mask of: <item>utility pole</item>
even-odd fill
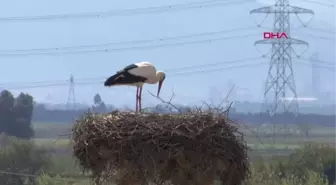
[[[272,117],[280,112],[293,112],[296,116],[299,111],[299,106],[297,100],[296,88],[292,63],[292,53],[295,53],[291,45],[304,45],[308,47],[308,43],[302,40],[295,39],[290,36],[290,15],[293,14],[297,15],[300,14],[309,14],[314,15],[314,11],[294,6],[289,5],[289,0],[275,0],[275,4],[270,6],[261,7],[250,11],[250,14],[274,14],[273,33],[285,33],[289,38],[284,37],[273,39],[264,39],[255,42],[255,45],[262,44],[267,44],[271,45],[271,52],[270,63],[268,71],[268,75],[265,86],[264,95],[264,110]],[[273,125],[273,144],[275,139],[275,125]]]
[[[72,74],[69,80],[69,90],[67,104],[67,109],[72,109],[76,110],[75,92],[75,84],[74,79]]]

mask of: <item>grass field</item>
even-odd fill
[[[298,133],[298,128],[292,125],[289,129],[293,132],[285,135],[281,133],[282,125],[279,125],[278,131],[275,135],[276,137],[274,146],[273,147],[272,133],[269,133],[274,129],[264,125],[262,126],[255,126],[248,129],[242,129],[241,131],[244,135],[245,140],[248,144],[249,147],[253,150],[261,150],[263,151],[268,149],[274,151],[275,148],[278,153],[278,150],[291,150],[299,147],[303,144],[307,142],[314,142],[335,145],[335,128],[325,127],[319,127],[319,125],[311,125],[311,129],[308,139],[302,133]],[[67,148],[71,146],[70,144],[69,135],[67,135],[71,130],[72,124],[66,123],[34,123],[33,125],[36,135],[35,142],[39,145],[52,148]]]
[[[244,135],[244,138],[251,150],[249,153],[249,157],[251,161],[256,161],[261,158],[266,159],[276,156],[286,156],[294,152],[294,150],[300,147],[307,142],[312,142],[328,144],[335,146],[335,128],[321,127],[317,125],[311,125],[311,130],[308,138],[302,133],[298,132],[298,128],[291,126],[291,132],[285,135],[282,131],[281,124],[276,130],[276,135],[275,143],[273,146],[272,133],[273,128],[262,126],[256,126],[246,129],[241,129],[241,131]],[[71,154],[71,145],[68,133],[70,133],[73,124],[65,123],[35,123],[33,124],[36,136],[34,140],[36,144],[51,149],[57,152],[53,155],[54,165],[51,174],[60,174],[60,175],[64,181],[60,181],[59,184],[69,184],[74,185],[85,184],[91,184],[87,176],[79,175],[81,171],[75,158]],[[54,179],[51,180],[47,178],[40,184],[47,184],[51,181],[57,181]],[[257,184],[260,185],[266,185],[264,184]],[[317,183],[311,183],[315,185]]]

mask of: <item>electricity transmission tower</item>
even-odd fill
[[[73,76],[72,74],[69,80],[69,90],[67,104],[67,109],[74,109],[75,111],[76,107],[75,94],[75,87],[74,87],[75,85]]]
[[[270,63],[264,93],[264,111],[268,112],[272,116],[280,112],[293,112],[296,116],[299,112],[299,108],[297,100],[296,87],[294,77],[294,73],[292,65],[292,53],[296,54],[291,45],[305,45],[308,49],[308,43],[304,41],[292,38],[290,35],[290,14],[309,14],[314,15],[314,11],[294,6],[289,5],[289,0],[276,0],[274,5],[258,8],[249,12],[252,14],[258,13],[263,14],[274,14],[273,33],[284,33],[289,37],[287,38],[267,39],[256,41],[254,45],[263,44],[268,44],[272,46],[271,51]]]

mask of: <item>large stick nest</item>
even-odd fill
[[[240,185],[246,178],[249,173],[247,153],[248,148],[237,128],[226,116],[215,116],[210,113],[193,113],[172,115],[151,113],[140,113],[120,112],[116,111],[109,114],[93,114],[89,113],[77,120],[73,128],[72,135],[74,155],[79,161],[84,170],[91,171],[97,183],[99,179],[113,181],[120,185],[153,183],[156,184],[165,184],[184,185],[188,184],[201,185],[209,185],[216,181],[220,181],[224,184],[235,185]]]

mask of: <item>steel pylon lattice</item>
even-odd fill
[[[290,14],[314,14],[314,11],[290,5],[288,0],[276,0],[274,5],[258,8],[249,12],[252,14],[258,13],[269,14],[274,14],[273,33],[286,33],[288,38],[267,39],[256,41],[254,45],[263,44],[271,44],[271,52],[270,63],[268,71],[268,75],[265,86],[264,95],[264,104],[263,111],[268,112],[272,116],[280,112],[292,112],[297,115],[299,111],[299,106],[297,101],[296,84],[295,86],[294,72],[292,64],[292,53],[296,54],[291,45],[305,45],[308,49],[308,43],[302,40],[295,39],[290,36]]]
[[[72,74],[69,80],[69,90],[67,104],[67,109],[72,109],[76,110],[76,106],[75,91],[75,84],[74,79]]]

